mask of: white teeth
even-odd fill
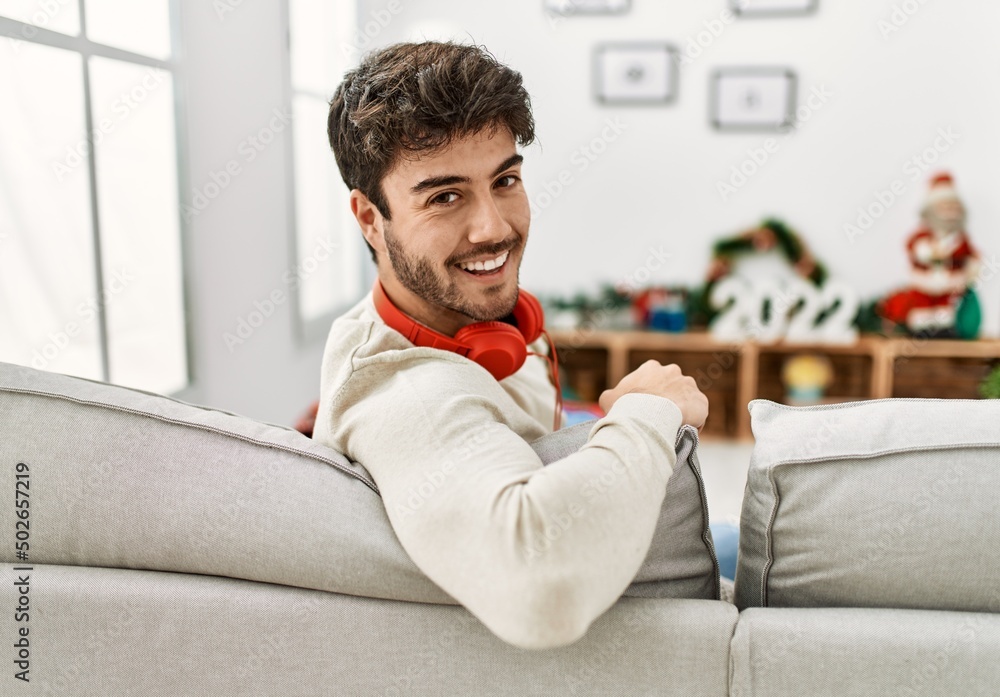
[[[485,261],[465,262],[459,264],[460,268],[467,270],[476,270],[481,271],[494,270],[501,267],[506,261],[509,255],[509,251],[504,253],[495,259]]]

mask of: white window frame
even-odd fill
[[[358,298],[349,300],[321,315],[307,320],[301,314],[301,284],[290,293],[294,329],[299,348],[323,341],[327,338],[333,321],[356,303],[376,278],[376,271],[371,263],[367,245],[362,243],[356,260],[361,266],[362,287]],[[295,157],[294,137],[297,124],[293,118],[291,125],[285,132],[286,158],[286,197],[288,213],[287,219],[289,259],[297,266],[299,259],[298,228],[296,206]],[[291,54],[291,22],[289,0],[281,0],[283,29],[285,40],[285,48],[283,52],[284,102],[289,113],[293,113],[295,94],[303,94],[329,101],[338,84],[330,84],[329,95],[321,95],[309,90],[295,89],[292,79]],[[364,6],[364,0],[353,0],[356,18],[359,22]],[[329,157],[334,158],[333,153],[329,151]]]
[[[70,51],[81,56],[84,103],[84,125],[90,153],[86,159],[88,175],[95,271],[96,298],[104,298],[103,263],[101,253],[101,230],[98,200],[98,181],[96,173],[93,108],[91,98],[90,57],[100,57],[166,71],[172,75],[174,96],[173,111],[175,128],[176,172],[179,193],[189,190],[187,184],[186,133],[182,97],[184,93],[182,68],[178,57],[180,53],[180,22],[178,0],[168,0],[170,19],[171,57],[165,60],[154,58],[92,41],[86,37],[86,0],[77,0],[81,33],[77,36],[68,35],[33,24],[0,16],[0,37]],[[191,296],[187,271],[191,266],[187,257],[189,229],[177,207],[181,270],[182,309],[185,317],[190,317],[190,300]],[[110,358],[106,309],[102,301],[97,308],[97,321],[102,379],[105,383],[110,380]],[[184,327],[185,385],[171,395],[185,400],[194,394],[193,346],[191,332]]]

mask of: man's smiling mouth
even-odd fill
[[[464,262],[457,264],[459,268],[474,275],[487,275],[499,273],[509,257],[510,249],[494,258],[483,260]]]

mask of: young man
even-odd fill
[[[545,357],[529,356],[515,373],[505,377],[454,351],[432,347],[481,322],[515,321],[527,295],[519,296],[518,269],[525,252],[530,219],[517,145],[525,146],[535,138],[529,98],[518,75],[478,47],[424,42],[391,46],[368,56],[340,85],[330,105],[328,135],[345,183],[351,190],[351,206],[377,266],[379,280],[373,292],[333,324],[324,355],[320,404],[314,437],[364,465],[378,484],[393,528],[406,551],[423,572],[506,641],[525,648],[555,647],[576,641],[630,584],[646,556],[675,458],[674,445],[678,428],[686,422],[700,428],[707,416],[707,400],[677,367],[648,362],[599,398],[608,415],[597,422],[580,452],[544,467],[528,443],[551,431],[556,400]],[[440,339],[415,343],[385,322],[389,315]],[[541,354],[545,344],[536,341],[530,348]]]

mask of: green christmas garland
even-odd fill
[[[785,224],[775,219],[767,219],[757,228],[717,242],[713,248],[713,268],[710,272],[709,283],[713,283],[729,273],[734,261],[738,258],[747,254],[762,253],[777,249],[801,276],[820,286],[826,281],[828,274],[825,267],[815,259],[799,236]],[[723,271],[714,274],[713,271]]]
[[[710,306],[709,300],[715,284],[730,273],[736,260],[746,255],[764,253],[777,249],[792,266],[799,275],[820,287],[828,278],[826,267],[815,259],[799,235],[781,221],[767,218],[759,227],[716,242],[713,247],[713,256],[706,283],[698,292],[692,293],[689,310],[689,316],[693,324],[706,325],[714,318],[718,311]]]

